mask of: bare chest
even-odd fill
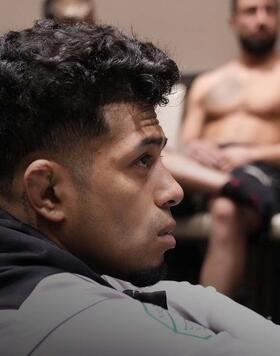
[[[243,76],[239,76],[229,75],[215,83],[210,89],[205,98],[204,106],[209,117],[216,118],[225,116],[239,111],[265,119],[267,117],[280,117],[280,73],[262,73],[260,74],[254,74]]]

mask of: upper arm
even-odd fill
[[[181,134],[181,141],[184,143],[188,143],[190,140],[195,139],[200,137],[206,117],[206,109],[204,100],[205,93],[207,89],[207,81],[203,76],[197,78],[191,88],[189,92],[186,96],[186,107],[185,114],[183,120]]]
[[[178,323],[176,316],[171,317],[168,311],[159,307],[149,304],[145,304],[126,298],[121,299],[111,299],[75,314],[66,320],[57,327],[50,331],[46,337],[35,346],[32,356],[55,355],[120,355],[126,356],[130,355],[141,356],[145,355],[182,356],[186,356],[191,355],[202,347],[210,339],[203,334],[215,335],[210,331],[198,328],[198,334],[203,336],[192,335],[197,331],[190,328],[189,332],[179,333],[174,325],[175,321],[183,331],[186,325],[183,319]]]

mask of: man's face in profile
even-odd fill
[[[278,5],[277,0],[238,0],[237,3],[236,11],[232,18],[232,25],[239,39],[241,46],[244,50],[244,51],[256,56],[261,56],[269,53],[274,48],[277,38],[279,21],[278,16]]]
[[[113,104],[105,107],[105,117],[111,131],[104,136],[97,138],[97,147],[96,152],[92,153],[94,158],[87,177],[84,177],[84,185],[82,191],[76,189],[73,193],[73,204],[69,210],[68,221],[69,221],[67,247],[70,251],[92,266],[95,271],[131,280],[138,284],[137,276],[146,278],[146,273],[153,278],[138,283],[153,283],[160,277],[157,272],[161,269],[164,261],[164,253],[168,250],[175,247],[175,240],[172,234],[175,224],[170,212],[170,207],[178,203],[182,198],[182,190],[162,164],[160,156],[166,141],[165,137],[152,108],[140,111],[138,107],[127,104]]]

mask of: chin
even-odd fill
[[[134,285],[140,287],[144,287],[152,285],[158,282],[166,277],[167,273],[167,265],[163,262],[160,266],[136,271],[131,273],[127,275],[124,279],[128,281]]]

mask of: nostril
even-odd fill
[[[178,204],[179,203],[175,200],[171,200],[167,201],[164,205],[164,207],[168,208],[174,206]]]

